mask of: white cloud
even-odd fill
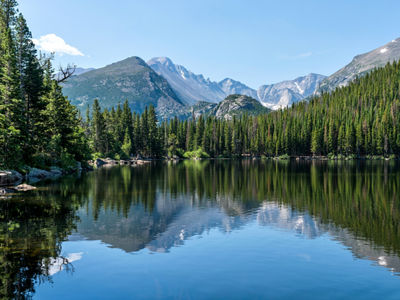
[[[78,253],[71,253],[66,257],[64,257],[50,258],[50,261],[48,265],[48,275],[52,276],[53,275],[63,270],[65,265],[67,265],[73,262],[81,259],[83,255],[83,251]],[[46,264],[43,260],[42,264],[42,268],[45,272],[46,270]]]
[[[55,34],[48,34],[43,36],[42,36],[38,39],[32,39],[33,43],[36,45],[39,50],[42,50],[48,52],[53,52],[59,54],[65,54],[75,56],[84,56],[84,54],[76,48],[68,44],[60,37]]]

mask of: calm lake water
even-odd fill
[[[400,165],[394,162],[285,162],[244,160],[240,161],[186,161],[178,163],[156,163],[135,168],[127,167],[103,168],[78,177],[63,178],[59,181],[41,184],[38,190],[24,194],[16,198],[0,200],[0,298],[32,297],[36,299],[303,299],[400,299]]]

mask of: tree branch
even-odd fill
[[[76,69],[76,65],[72,65],[68,64],[66,68],[62,68],[60,65],[58,76],[57,74],[57,81],[58,83],[62,83],[66,81],[68,79],[74,74]]]

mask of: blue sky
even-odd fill
[[[201,73],[215,81],[229,77],[241,81],[254,88],[307,74],[311,72],[328,75],[350,62],[353,56],[372,50],[400,36],[400,1],[372,1],[362,0],[309,1],[203,0],[199,1],[183,0],[113,0],[19,0],[20,10],[27,20],[34,38],[46,49],[53,47],[58,50],[55,65],[73,63],[81,67],[100,67],[130,56],[139,56],[146,60],[158,56],[168,56],[176,63],[183,65],[195,73]]]

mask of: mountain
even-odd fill
[[[227,96],[234,94],[246,95],[255,99],[258,99],[257,92],[253,89],[238,81],[228,78],[226,78],[218,83],[218,84],[221,89],[225,94]]]
[[[95,70],[95,68],[83,68],[77,67],[75,70],[74,74],[72,75],[78,76],[90,71]]]
[[[216,82],[214,82],[209,79],[205,79],[203,75],[197,75],[190,71],[189,71],[184,67],[179,65],[175,65],[168,57],[159,57],[158,58],[154,58],[146,63],[158,74],[166,79],[178,96],[187,104],[193,104],[199,101],[213,102],[215,103],[225,98],[225,94]]]
[[[263,105],[271,109],[276,109],[283,108],[310,96],[315,92],[319,85],[319,84],[327,77],[319,74],[310,73],[310,74],[291,80],[269,85],[264,85],[259,88],[257,92],[258,99],[260,100]]]
[[[235,116],[239,116],[245,114],[252,115],[256,115],[264,113],[268,113],[270,110],[262,105],[259,101],[255,99],[245,95],[234,94],[228,96],[222,101],[217,104],[213,103],[203,102],[199,102],[192,106],[190,110],[196,117],[200,115],[210,116],[214,116],[221,119],[230,120]]]
[[[132,110],[141,113],[147,105],[153,104],[160,119],[166,119],[176,116],[182,118],[190,116],[193,110],[197,115],[204,111],[211,113],[210,109],[215,108],[211,103],[218,103],[231,95],[245,95],[261,102],[261,104],[270,109],[276,109],[290,105],[313,94],[320,83],[325,77],[317,74],[310,74],[291,81],[286,81],[275,84],[261,86],[257,91],[238,81],[228,78],[216,83],[206,78],[202,75],[195,74],[184,67],[173,63],[170,58],[164,57],[153,58],[146,63],[138,57],[131,57],[96,70],[91,70],[78,68],[74,76],[69,79],[63,86],[63,92],[73,103],[83,110],[92,103],[94,99],[98,98],[102,107],[110,109],[127,99]],[[238,114],[238,110],[245,109],[261,111],[258,104],[238,103],[242,101],[248,101],[248,97],[242,99],[236,104],[224,102],[220,109],[220,115],[231,116],[231,113]]]
[[[227,120],[231,119],[235,116],[239,116],[246,113],[250,115],[256,115],[269,112],[270,110],[262,105],[260,102],[255,99],[245,95],[234,94],[229,96],[219,103],[217,105],[210,113],[218,118],[228,119]]]
[[[188,70],[184,67],[173,63],[172,60],[166,57],[159,57],[151,59],[147,63],[152,69],[167,80],[178,96],[187,104],[193,104],[200,101],[215,103],[217,103],[232,94],[242,94],[257,98],[256,90],[252,89],[240,82],[227,78],[219,82],[214,82],[209,79],[205,79],[203,75],[198,75]]]
[[[74,72],[73,75],[74,76],[78,76],[90,71],[95,70],[95,68],[84,68],[76,67]],[[62,78],[63,75],[62,72],[56,72],[55,74],[55,78],[60,79],[58,78]]]
[[[141,113],[148,105],[153,104],[158,115],[162,120],[184,112],[185,105],[175,93],[167,81],[155,72],[139,57],[131,57],[119,62],[72,77],[64,84],[63,89],[64,94],[71,100],[72,104],[76,105],[83,110],[87,105],[91,105],[94,99],[99,99],[102,108],[111,108],[127,100],[132,110]]]
[[[338,87],[347,85],[350,81],[354,80],[357,76],[361,76],[376,68],[384,66],[389,62],[392,62],[400,59],[400,37],[386,44],[369,52],[355,56],[350,63],[327,78],[322,82],[318,90],[319,92],[324,91],[331,91]]]
[[[208,79],[205,79],[203,75],[197,75],[180,65],[176,65],[168,57],[160,57],[149,60],[148,64],[153,70],[166,79],[179,97],[187,104],[193,104],[197,102],[206,102],[217,103],[230,95],[235,94],[246,95],[260,101],[265,106],[272,109],[276,109],[287,106],[293,103],[303,99],[313,94],[321,81],[326,77],[322,75],[312,74],[297,78],[291,81],[286,81],[275,84],[261,86],[257,91],[238,81],[228,78],[219,82],[215,82]]]

